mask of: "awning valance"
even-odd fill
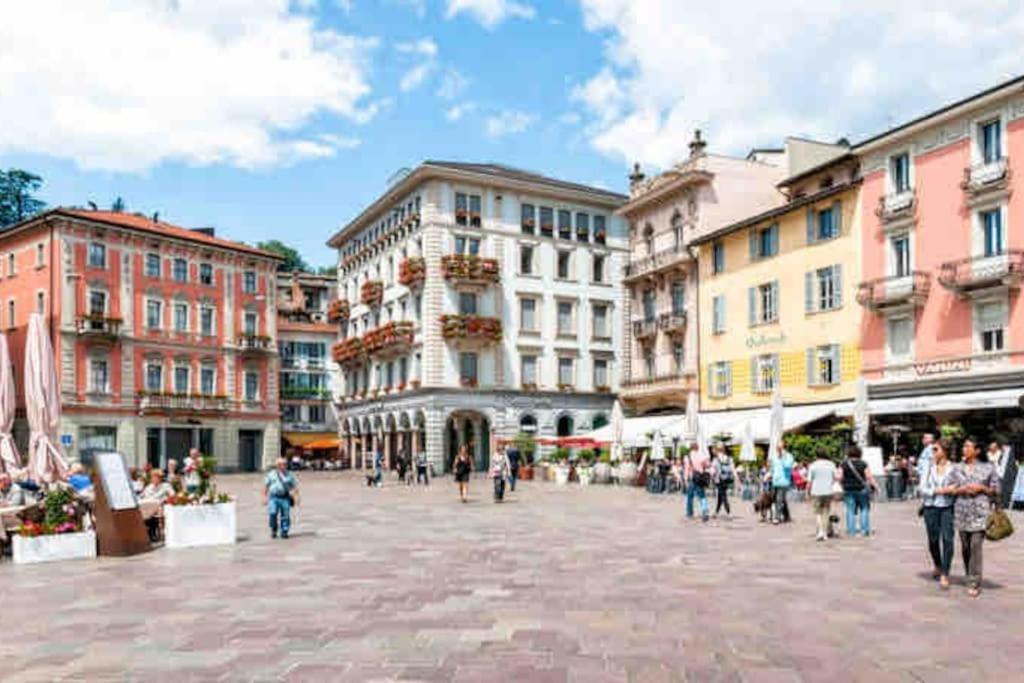
[[[330,432],[284,432],[281,437],[291,446],[297,448],[309,447],[310,444],[319,441],[333,439],[335,443],[334,447],[337,447],[337,434]]]
[[[999,408],[1019,407],[1019,401],[1024,392],[1024,388],[911,396],[869,400],[869,415],[880,415],[908,413],[959,411]]]

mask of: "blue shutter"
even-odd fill
[[[841,236],[842,232],[842,201],[837,199],[833,204],[832,210],[833,228],[834,236],[837,237]]]
[[[809,207],[806,215],[806,241],[808,245],[816,243],[816,226],[815,222],[816,218],[816,213],[812,207]]]
[[[756,302],[757,292],[756,287],[750,287],[748,290],[748,322],[749,326],[754,326],[757,321],[757,300]]]
[[[834,383],[838,384],[842,382],[842,370],[841,363],[842,359],[841,346],[838,344],[833,344],[831,351],[833,360],[834,376]]]
[[[750,261],[757,261],[759,254],[758,235],[758,231],[756,228],[752,228],[749,232],[749,236],[748,240],[749,244],[749,253]]]
[[[774,256],[779,253],[779,226],[776,222],[771,228],[770,236],[771,236],[770,242],[771,244],[771,255]]]
[[[811,347],[806,350],[806,368],[807,386],[814,386],[817,384],[814,370],[815,362],[815,351],[814,347]]]
[[[805,313],[813,313],[815,309],[814,302],[814,277],[815,275],[813,271],[805,272]]]
[[[833,265],[833,274],[835,307],[838,308],[843,305],[843,287],[842,264]]]

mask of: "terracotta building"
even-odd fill
[[[59,367],[63,412],[59,435],[67,456],[75,460],[93,449],[115,449],[125,454],[130,464],[163,466],[169,458],[182,458],[192,445],[217,458],[223,470],[257,470],[277,455],[279,448],[275,287],[276,255],[214,236],[212,229],[192,230],[135,214],[58,208],[12,226],[0,233],[0,298],[4,328],[10,342],[20,396],[25,331],[29,314],[37,310],[46,318]],[[15,427],[21,447],[27,438],[22,418]]]

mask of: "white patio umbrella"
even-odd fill
[[[867,446],[869,426],[870,422],[869,413],[869,404],[867,388],[865,379],[861,376],[857,381],[855,393],[855,399],[853,409],[854,433],[856,444],[862,448]]]
[[[652,436],[651,445],[651,459],[656,461],[664,458],[664,442],[661,430],[656,430]]]
[[[688,436],[695,438],[697,431],[699,418],[698,411],[698,399],[695,391],[690,391],[687,398],[685,418],[685,428]]]
[[[45,324],[39,314],[34,313],[29,316],[28,332],[26,339],[24,381],[26,412],[30,430],[29,453],[29,470],[32,477],[46,483],[67,479],[68,465],[56,444],[56,440],[60,417],[60,396],[53,351]]]
[[[617,398],[613,405],[611,417],[611,423],[612,441],[610,455],[612,461],[617,462],[621,461],[623,454],[623,444],[622,444],[625,420],[621,403]]]
[[[12,432],[15,415],[16,394],[13,373],[6,336],[0,331],[0,471],[12,472],[21,467],[21,458],[13,438]]]
[[[753,462],[757,459],[754,441],[753,428],[752,422],[748,419],[743,426],[743,433],[739,458],[740,462]]]
[[[769,418],[769,457],[774,457],[778,452],[783,440],[784,428],[784,409],[780,390],[777,385],[773,393]]]

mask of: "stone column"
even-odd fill
[[[392,460],[393,456],[392,449],[394,431],[390,432],[384,432],[383,436],[384,444],[384,469],[389,471],[392,467]]]

